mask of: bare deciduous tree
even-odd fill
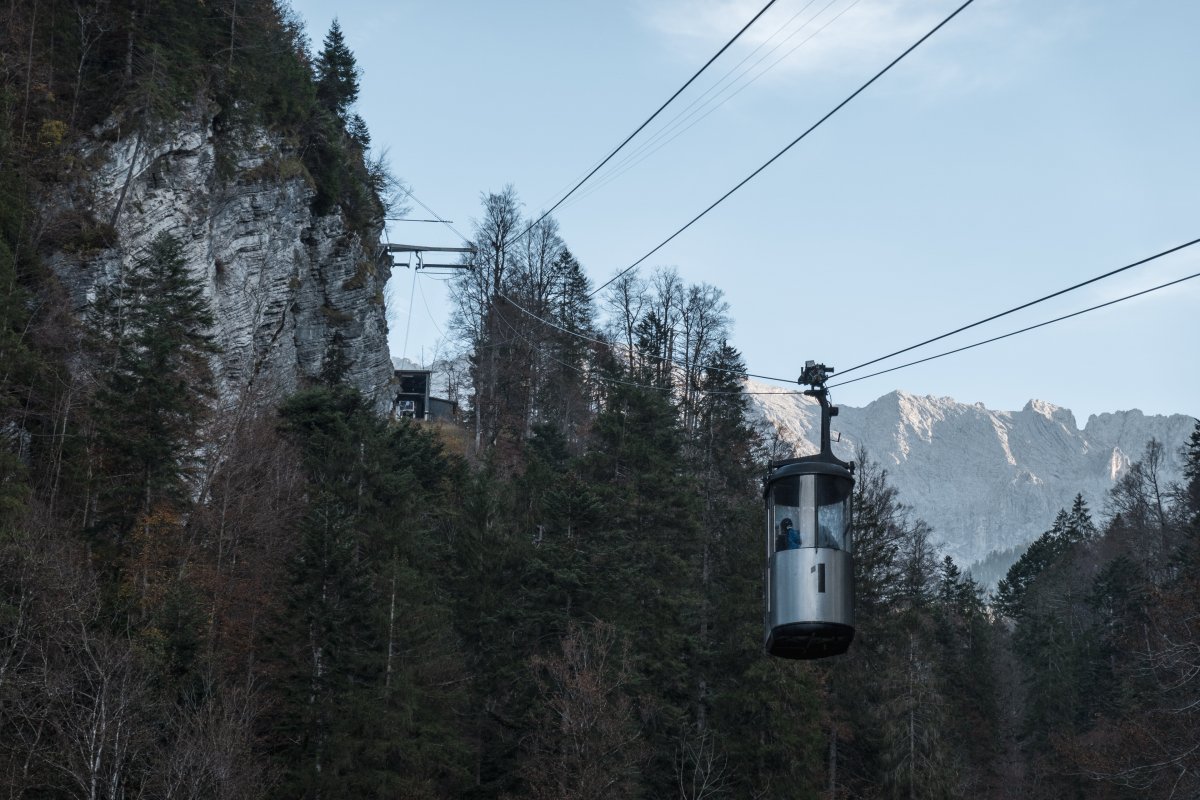
[[[605,293],[605,304],[609,313],[610,331],[614,339],[621,343],[622,354],[627,363],[632,363],[635,331],[642,320],[648,301],[647,290],[644,282],[637,273],[631,272],[623,275],[609,285]]]
[[[587,626],[573,625],[559,643],[560,653],[534,657],[529,663],[538,687],[541,704],[540,724],[526,742],[528,757],[522,769],[532,797],[542,800],[605,800],[632,795],[644,755],[633,704],[625,690],[632,676],[627,643],[622,642],[613,626],[599,621]]]
[[[210,699],[198,708],[175,709],[168,722],[173,737],[167,749],[156,761],[157,771],[151,784],[156,795],[164,800],[248,800],[262,796],[267,784],[263,766],[254,753],[254,726],[258,713],[257,697],[253,691],[234,688]]]
[[[686,736],[680,743],[675,754],[675,765],[677,784],[681,800],[706,800],[728,794],[731,782],[727,759],[717,748],[712,732],[704,731]]]
[[[497,348],[508,339],[503,326],[492,313],[497,297],[503,290],[514,259],[515,235],[520,231],[520,202],[514,189],[510,184],[501,192],[484,195],[484,218],[476,223],[474,243],[477,249],[472,269],[462,271],[452,285],[453,311],[450,325],[463,343],[473,354],[475,445],[477,453],[482,444],[486,429],[489,434],[498,399],[491,389],[495,384],[498,357]]]

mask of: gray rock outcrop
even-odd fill
[[[191,274],[202,282],[217,319],[213,333],[223,351],[213,363],[222,405],[229,407],[250,393],[263,400],[275,400],[320,375],[331,353],[340,348],[345,380],[360,389],[381,411],[390,405],[391,368],[383,294],[391,263],[378,257],[377,235],[364,237],[349,229],[341,215],[315,216],[310,209],[314,190],[300,159],[279,138],[262,131],[240,146],[218,145],[213,134],[211,113],[199,111],[151,133],[103,130],[82,147],[81,161],[90,165],[76,183],[63,187],[46,212],[52,229],[56,220],[79,220],[104,233],[85,245],[66,241],[48,259],[80,314],[95,299],[98,286],[115,281],[161,232],[170,233],[182,242]]]

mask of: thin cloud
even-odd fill
[[[911,0],[816,0],[783,0],[741,37],[738,51],[729,53],[734,60],[761,46],[753,61],[775,46],[779,49],[762,63],[776,65],[763,77],[778,80],[800,76],[861,74],[866,66],[881,66],[920,38],[957,6],[955,2],[933,4]],[[662,0],[641,5],[644,24],[664,37],[667,46],[691,61],[718,46],[762,8],[764,0]],[[1021,46],[1049,47],[1056,27],[1043,17],[1034,36],[1016,34],[1016,9],[981,5],[966,10],[953,24],[957,36],[1001,43],[1021,39]],[[960,70],[944,58],[934,66],[930,77],[940,85],[954,81]]]
[[[796,46],[794,51],[776,67],[776,71],[807,72],[845,69],[861,64],[863,57],[886,55],[908,45],[936,23],[937,16],[927,10],[914,10],[901,0],[838,0],[818,0],[802,10],[806,2],[780,2],[743,36],[739,44],[742,54],[760,45],[772,47],[804,24],[805,28],[781,47],[775,58]],[[656,3],[649,11],[648,24],[667,38],[672,47],[685,52],[708,50],[737,30],[761,8],[762,0],[703,0],[699,3],[670,2],[666,4]]]

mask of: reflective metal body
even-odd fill
[[[852,559],[849,553],[821,548],[808,548],[774,553],[768,577],[771,594],[768,604],[768,630],[797,622],[829,622],[854,627],[853,594],[840,589],[852,587],[853,575]]]
[[[767,509],[765,596],[765,649],[772,655],[790,658],[818,658],[846,652],[854,633],[853,548],[851,499],[853,488],[852,466],[825,454],[774,464],[767,479],[764,493]]]

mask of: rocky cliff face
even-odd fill
[[[340,214],[317,217],[309,210],[314,188],[300,161],[276,138],[263,132],[238,147],[216,146],[210,114],[196,113],[150,134],[103,130],[83,149],[82,160],[90,166],[76,183],[64,187],[47,216],[87,221],[86,226],[102,232],[84,246],[69,241],[48,258],[79,312],[84,312],[100,285],[115,281],[159,233],[168,232],[182,241],[191,273],[203,282],[217,319],[214,334],[223,351],[214,365],[223,406],[229,406],[251,393],[272,400],[296,389],[305,380],[318,376],[336,350],[345,365],[344,377],[382,409],[390,406],[388,387],[392,379],[383,291],[391,270],[387,261],[376,258],[378,240],[348,230]]]
[[[865,446],[871,458],[886,468],[903,501],[931,525],[944,550],[965,566],[983,558],[991,551],[1023,546],[1049,527],[1058,509],[1069,508],[1076,493],[1082,493],[1096,517],[1102,516],[1107,492],[1154,437],[1164,444],[1168,458],[1167,482],[1181,478],[1176,455],[1194,427],[1193,418],[1183,415],[1149,417],[1136,410],[1092,416],[1080,430],[1071,411],[1035,399],[1017,412],[995,411],[945,398],[921,397],[895,391],[862,408],[842,406],[832,426],[842,439],[833,446],[837,456],[850,460],[859,444]],[[754,414],[775,428],[803,455],[819,449],[819,408],[813,399],[797,395],[753,395]],[[754,386],[750,391],[770,391],[770,387]]]

